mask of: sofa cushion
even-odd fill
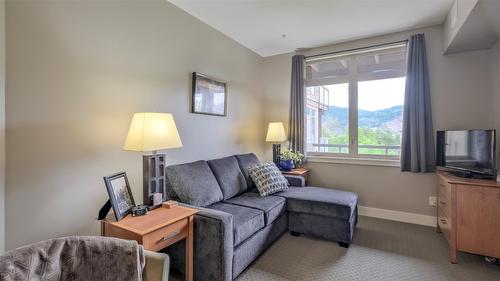
[[[237,276],[255,260],[276,240],[284,233],[288,230],[288,220],[286,215],[282,215],[272,224],[265,227],[246,240],[236,247],[234,249],[234,256],[232,266],[232,280],[235,280]],[[260,281],[271,280],[276,281],[281,280],[285,281],[290,279],[281,278],[276,275],[268,275],[267,278],[261,278],[265,276],[250,278],[246,280]],[[273,268],[274,264],[270,260],[266,267],[267,268]],[[282,270],[289,270],[291,269],[283,267]],[[286,251],[285,255],[290,253],[290,251]],[[313,281],[313,278],[308,279]],[[208,280],[207,278],[202,280]]]
[[[249,171],[248,171],[250,167],[258,165],[260,163],[257,157],[252,153],[248,153],[250,154],[243,154],[235,155],[236,158],[238,162],[240,168],[244,176],[247,183],[247,187],[250,189],[255,187],[255,184],[250,176]]]
[[[265,163],[249,168],[249,172],[261,196],[265,196],[273,194],[277,192],[282,191],[288,189],[289,183],[278,168],[274,163]]]
[[[242,172],[239,167],[236,157],[232,156],[208,161],[208,163],[214,174],[223,193],[224,199],[228,199],[233,197],[243,192],[247,189],[247,184]]]
[[[223,203],[217,203],[208,207],[208,208],[225,212],[229,213],[233,215],[233,236],[234,246],[236,246],[264,227],[264,215],[262,211],[254,209],[236,205]]]
[[[195,206],[204,207],[223,200],[223,195],[215,177],[207,163],[204,161],[197,161],[195,162],[170,166],[167,167],[167,174],[170,186],[174,191],[181,202],[187,203]]]
[[[275,194],[277,196],[281,196],[286,198],[287,211],[319,215],[330,217],[334,217],[349,220],[356,208],[358,197],[356,193],[326,188],[316,187],[292,187],[285,191]]]
[[[223,202],[227,203],[251,208],[260,210],[264,212],[265,224],[268,225],[270,224],[286,211],[286,205],[285,207],[286,200],[282,197],[270,195],[270,196],[261,197],[258,193],[251,192],[247,192],[238,196],[225,201]]]

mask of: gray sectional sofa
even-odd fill
[[[195,216],[194,227],[194,280],[233,280],[266,249],[285,232],[290,231],[293,235],[306,234],[338,242],[340,246],[348,247],[353,237],[357,222],[357,197],[355,193],[319,187],[305,187],[303,177],[286,176],[291,186],[288,190],[264,197],[260,197],[248,172],[248,168],[260,162],[254,154],[243,154],[207,161],[199,161],[167,167],[169,197],[201,211]],[[174,268],[182,271],[183,267],[184,246],[178,243],[169,249]]]

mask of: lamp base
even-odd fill
[[[280,156],[281,144],[273,144],[273,161],[279,169],[280,165]]]
[[[165,154],[154,154],[150,155],[143,155],[143,204],[149,206],[153,205],[153,194],[157,193],[161,193],[163,201],[167,201],[167,187],[166,164],[166,159]]]

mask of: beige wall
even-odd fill
[[[288,123],[289,113],[290,91],[291,67],[291,59],[294,53],[288,53],[286,54],[278,55],[265,58],[263,64],[261,72],[262,92],[265,98],[264,103],[264,126],[266,129],[269,122],[283,122],[286,131],[288,134]],[[271,161],[272,159],[272,144],[268,142],[265,146],[265,152],[264,159]],[[287,143],[282,143],[283,148],[287,147]]]
[[[375,44],[400,40],[408,38],[410,34],[418,32],[425,32],[427,46],[434,124],[434,129],[481,128],[490,128],[494,126],[491,99],[490,68],[490,51],[481,51],[443,56],[443,28],[439,26],[410,32],[406,32],[366,39],[309,50],[300,52],[307,55],[336,51]],[[416,174],[399,172],[399,168],[309,162],[308,166],[312,169],[311,185],[340,188],[357,192],[360,197],[360,204],[365,206],[434,216],[435,208],[428,205],[428,197],[435,194],[435,180],[433,174]],[[266,58],[264,64],[267,69],[262,72],[267,74],[264,81],[265,105],[265,113],[266,121],[277,120],[288,120],[288,98],[289,94],[291,54],[287,54]],[[270,157],[270,152],[265,155]]]
[[[10,249],[23,244],[53,237],[75,234],[98,234],[99,223],[95,220],[98,210],[108,197],[101,177],[123,170],[128,173],[136,202],[142,202],[142,153],[125,152],[121,150],[133,112],[146,111],[173,112],[184,148],[166,151],[169,164],[219,157],[235,153],[253,151],[262,156],[264,134],[260,87],[256,79],[262,58],[165,1],[153,1],[108,2],[80,1],[7,1],[7,133],[6,248]],[[216,117],[188,113],[191,71],[197,71],[228,81],[228,117]]]
[[[0,253],[4,251],[5,235],[5,0],[0,0]]]

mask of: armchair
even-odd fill
[[[22,280],[72,280],[76,281],[93,280],[109,281],[113,280],[148,281],[167,281],[169,273],[169,257],[165,254],[144,251],[142,246],[135,241],[122,240],[114,238],[93,236],[74,236],[47,240],[15,249],[0,255],[0,281]]]

